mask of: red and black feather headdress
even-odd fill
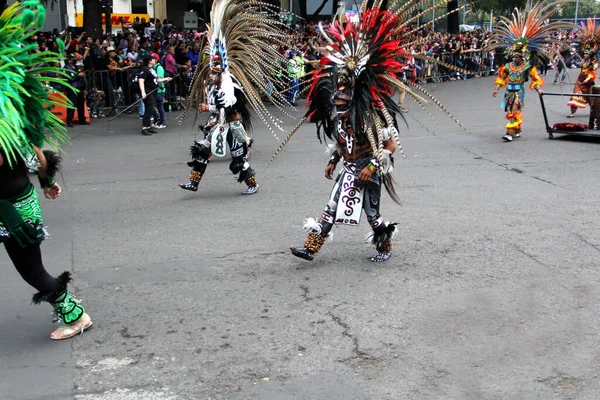
[[[318,127],[324,129],[325,135],[331,138],[334,130],[331,115],[335,112],[332,100],[339,91],[351,94],[349,110],[356,138],[360,143],[370,143],[376,158],[381,158],[383,131],[387,129],[401,151],[397,120],[398,116],[402,117],[401,109],[393,99],[394,94],[404,90],[408,96],[422,105],[430,101],[454,119],[436,99],[419,86],[404,79],[404,67],[408,66],[407,57],[419,58],[443,65],[451,70],[466,71],[423,54],[412,53],[411,47],[423,42],[423,37],[413,43],[409,38],[417,30],[409,28],[416,20],[433,8],[445,7],[449,0],[433,0],[434,6],[427,8],[426,4],[431,4],[430,0],[411,0],[401,5],[399,1],[364,1],[356,18],[333,22],[327,30],[319,24],[322,45],[319,49],[322,57],[309,79],[312,83],[308,96],[308,111],[305,117],[287,137],[273,157],[277,155],[305,120],[317,123]],[[425,10],[415,15],[415,11],[424,6]],[[449,14],[443,13],[437,19],[444,18]]]

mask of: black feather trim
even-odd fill
[[[46,302],[51,303],[61,295],[67,289],[67,285],[71,282],[71,272],[65,271],[56,278],[57,284],[54,290],[45,293],[39,292],[33,295],[32,300],[33,304],[39,304],[42,302]]]
[[[56,152],[48,150],[42,150],[47,163],[47,176],[54,178],[60,170],[61,164],[62,159],[60,155]]]
[[[237,157],[233,159],[232,160],[229,167],[231,172],[234,174],[241,172],[244,166],[244,162],[243,158],[239,157],[238,159]],[[241,179],[240,182],[242,181]]]
[[[248,179],[254,176],[255,176],[255,171],[251,168],[246,169],[248,170],[241,171],[238,180],[239,183],[244,182]]]
[[[193,159],[196,159],[200,157],[201,155],[202,150],[202,146],[196,141],[195,140],[192,146],[190,146],[190,154]]]
[[[210,155],[210,148],[201,144],[200,142],[194,141],[194,143],[190,148],[190,154],[193,160],[208,160],[208,159]]]
[[[380,244],[385,241],[391,239],[396,231],[398,223],[388,223],[385,227],[374,230],[373,243],[374,245]]]

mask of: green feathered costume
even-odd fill
[[[5,158],[4,162],[13,167],[20,159],[24,160],[30,172],[36,172],[40,165],[33,147],[42,148],[45,142],[56,146],[58,142],[64,142],[67,138],[63,122],[48,109],[54,105],[64,106],[68,101],[60,94],[58,101],[50,99],[49,95],[55,90],[47,84],[52,82],[68,86],[68,76],[62,68],[53,66],[61,61],[62,55],[51,51],[37,52],[37,42],[31,39],[44,24],[45,10],[38,0],[28,0],[15,3],[7,8],[0,16],[0,147]],[[14,237],[23,247],[30,243],[39,243],[46,235],[42,222],[41,211],[35,191],[31,185],[22,193],[11,198],[0,197],[0,237]],[[49,178],[40,182],[47,187],[54,183],[53,176],[60,160],[54,152],[45,151],[49,164]],[[57,39],[61,52],[64,52],[64,43]]]
[[[0,145],[6,154],[11,166],[19,153],[26,160],[30,152],[31,146],[43,147],[44,142],[52,143],[45,133],[51,134],[59,143],[67,140],[65,124],[55,115],[48,110],[48,105],[59,105],[48,96],[55,91],[45,83],[52,82],[68,86],[68,76],[62,68],[53,66],[54,63],[60,63],[65,46],[61,40],[57,39],[61,54],[50,51],[37,52],[37,42],[31,39],[44,24],[46,12],[38,0],[29,0],[15,3],[7,8],[0,16]],[[64,106],[66,101],[59,104]]]
[[[47,301],[53,306],[57,319],[66,324],[55,332],[53,339],[68,338],[92,325],[88,316],[78,323],[85,314],[84,309],[67,289],[71,273],[64,271],[57,279],[49,276],[41,263],[41,252],[38,244],[47,236],[43,224],[41,210],[35,189],[27,176],[27,172],[38,172],[42,164],[35,152],[47,143],[55,147],[68,139],[63,122],[49,110],[53,105],[72,107],[62,94],[49,98],[55,91],[48,83],[54,83],[70,88],[66,71],[54,64],[60,63],[65,47],[63,41],[57,40],[61,54],[50,51],[38,52],[36,41],[31,39],[44,25],[46,11],[38,0],[27,0],[12,4],[0,15],[0,152],[2,159],[0,166],[0,242],[5,242],[7,251],[20,273],[26,272],[25,280],[40,291],[33,296],[33,303]],[[46,167],[40,177],[42,188],[50,188],[56,183],[53,177],[58,170],[60,159],[56,152],[44,151]],[[75,327],[69,331],[67,326]]]

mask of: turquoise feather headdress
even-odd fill
[[[522,11],[516,8],[511,17],[500,17],[500,21],[493,31],[490,40],[490,45],[486,48],[491,49],[499,48],[505,50],[508,56],[519,54],[527,59],[529,53],[533,51],[547,59],[552,59],[554,55],[554,45],[565,46],[560,40],[552,37],[553,33],[561,29],[571,29],[578,28],[575,24],[563,21],[548,22],[549,18],[555,14],[565,4],[573,0],[543,0]]]
[[[57,40],[61,54],[50,51],[37,52],[37,42],[30,40],[44,24],[46,13],[39,0],[28,0],[14,3],[0,15],[0,146],[6,154],[9,165],[16,160],[16,155],[22,155],[33,146],[41,148],[45,142],[55,145],[68,139],[63,122],[47,108],[56,105],[65,106],[68,101],[54,101],[49,98],[49,94],[56,91],[44,83],[55,83],[69,87],[67,73],[61,68],[52,65],[60,62],[64,51],[64,42]],[[48,136],[53,137],[54,143]]]

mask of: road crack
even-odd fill
[[[532,175],[527,174],[522,170],[518,168],[510,167],[505,164],[499,163],[491,159],[484,157],[477,153],[463,146],[452,145],[452,146],[460,148],[469,153],[475,156],[474,159],[479,160],[483,160],[493,164],[506,170],[510,172],[514,172],[519,174],[551,185],[556,187],[563,188],[558,185],[548,180]]]
[[[303,297],[304,301],[309,301],[314,299],[313,297],[309,297],[309,289],[307,286],[301,285],[300,288],[303,292],[302,295],[302,299]]]
[[[493,239],[487,236],[484,236],[486,240],[492,241],[493,242],[495,240],[499,242],[507,244],[512,246],[519,252],[524,255],[538,264],[543,266],[547,268],[552,268],[553,266],[543,262],[537,258],[537,257],[532,254],[529,253],[523,249],[517,244],[513,242],[501,239]]]
[[[226,255],[213,256],[214,259],[225,259],[234,256],[242,255],[246,255],[258,250],[245,250],[243,251],[233,252],[225,254]],[[287,254],[287,252],[285,251],[277,251],[273,252],[269,252],[256,254],[259,256],[265,257],[270,256],[282,254]]]
[[[360,348],[358,338],[350,332],[350,328],[346,322],[345,322],[339,317],[328,311],[327,315],[330,316],[335,323],[344,329],[341,335],[350,339],[353,345],[352,351],[355,358],[366,359],[371,358],[371,356],[365,352],[361,351]]]
[[[600,247],[592,243],[586,239],[581,235],[578,233],[574,233],[575,236],[583,242],[597,250],[600,251]]]

